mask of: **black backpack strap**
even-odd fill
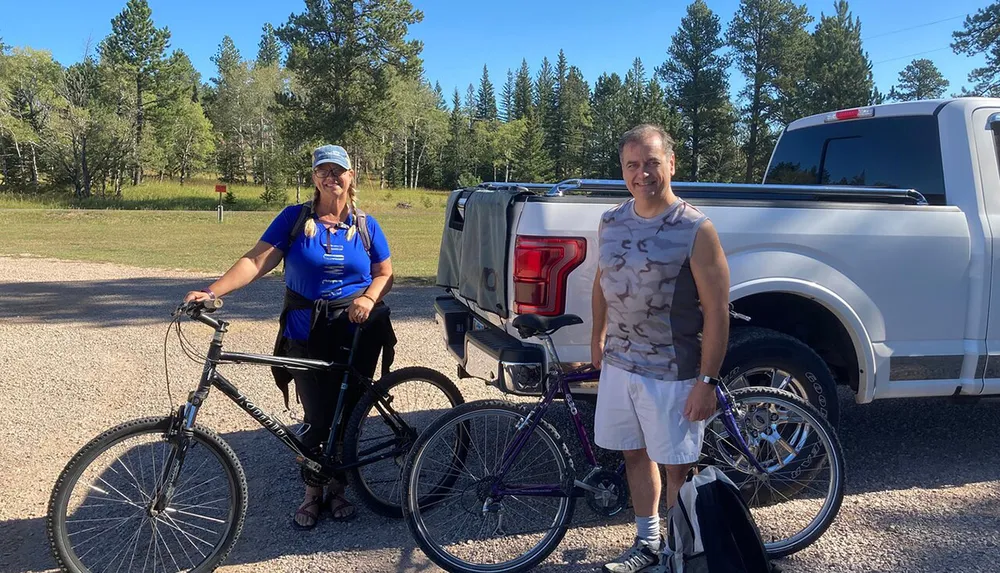
[[[312,202],[302,203],[299,215],[295,223],[292,227],[289,234],[288,246],[290,247],[292,243],[302,231],[306,221],[312,214]]]

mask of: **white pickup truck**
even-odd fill
[[[788,124],[776,144],[762,185],[673,183],[674,192],[706,213],[716,224],[730,265],[732,309],[751,320],[734,320],[722,375],[733,385],[777,385],[803,395],[835,422],[839,414],[836,385],[850,386],[859,404],[886,398],[941,396],[976,397],[1000,393],[1000,276],[1000,201],[1000,99],[960,98],[881,105],[810,116]],[[591,291],[597,258],[596,235],[601,213],[630,197],[623,181],[573,180],[553,185],[493,183],[451,192],[437,278],[446,293],[436,299],[436,317],[462,377],[479,377],[513,394],[539,394],[548,366],[538,341],[520,339],[510,323],[519,314],[578,314],[586,324],[557,331],[554,338],[561,362],[572,367],[590,362]],[[584,386],[573,392],[596,393],[596,385]]]

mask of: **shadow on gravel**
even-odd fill
[[[386,549],[400,550],[400,561],[392,566],[391,571],[411,571],[436,570],[415,543],[402,520],[378,516],[361,503],[356,494],[349,489],[348,496],[356,505],[358,518],[348,523],[333,522],[327,513],[314,530],[304,532],[294,529],[291,524],[293,513],[302,500],[303,490],[298,467],[293,461],[290,452],[264,429],[223,434],[223,438],[231,445],[239,457],[248,478],[249,504],[246,521],[240,539],[227,560],[227,564],[251,564],[288,555],[308,555]],[[630,509],[612,518],[595,516],[583,500],[578,500],[572,527],[601,527],[612,524],[629,523],[634,519]],[[558,403],[550,412],[551,420],[563,435],[575,458],[578,468],[584,468],[584,458],[579,448],[564,407]],[[570,571],[581,570],[573,563],[587,563],[588,550],[562,545],[554,553],[571,564],[539,570],[552,571]],[[591,412],[585,415],[591,435],[592,406],[582,403],[579,409]],[[602,459],[616,460],[612,452],[597,452]]]
[[[848,393],[841,393],[841,419],[838,432],[845,452],[847,467],[847,494],[915,488],[932,488],[1000,480],[1000,448],[995,447],[997,431],[995,421],[1000,419],[1000,399],[986,399],[976,403],[956,403],[947,398],[905,399],[878,401],[868,404],[856,404]],[[1000,513],[1000,506],[993,510]]]
[[[10,572],[51,570],[56,567],[55,561],[51,556],[44,518],[40,518],[13,520],[0,523],[0,571]]]
[[[3,295],[0,299],[0,320],[9,323],[40,323],[81,322],[102,327],[170,322],[171,313],[189,291],[204,288],[208,282],[204,279],[144,278],[116,280],[14,283],[1,285]],[[284,295],[284,283],[280,277],[268,276],[226,297],[226,305],[215,314],[233,322],[243,320],[277,320]],[[396,284],[386,300],[393,310],[392,315],[395,320],[432,319],[434,297],[444,292],[441,288],[416,284]]]

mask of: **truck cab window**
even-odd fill
[[[818,125],[786,131],[779,140],[764,183],[842,185],[916,189],[933,205],[945,204],[946,198],[939,135],[935,116],[879,117]]]

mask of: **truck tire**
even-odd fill
[[[839,420],[839,405],[836,382],[828,366],[816,352],[800,340],[789,335],[770,329],[755,327],[740,327],[732,331],[721,371],[723,380],[731,390],[748,386],[781,387],[803,398],[819,410],[822,415],[836,428]]]

